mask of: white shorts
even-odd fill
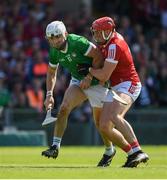
[[[101,85],[94,85],[96,86],[92,86],[87,89],[83,90],[83,91],[88,98],[89,101],[92,107],[96,107],[101,108],[103,107],[103,104],[109,90]],[[74,78],[72,78],[70,82],[70,85],[68,86],[74,85],[74,84],[79,86],[80,82],[80,81]]]
[[[126,81],[124,82],[123,82],[117,85],[112,87],[112,88],[115,92],[119,92],[129,95],[132,99],[134,101],[137,99],[140,93],[141,89],[142,86],[140,82],[139,82],[135,85],[133,85],[131,81]],[[106,98],[105,97],[105,102],[113,102],[113,94],[109,89],[109,91]]]

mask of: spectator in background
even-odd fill
[[[42,112],[43,108],[44,94],[44,93],[41,87],[41,83],[40,79],[36,78],[34,78],[31,86],[26,89],[26,93],[28,100],[29,105],[30,107],[35,109],[39,112]]]
[[[29,107],[27,98],[24,92],[24,90],[23,83],[21,81],[17,80],[12,87],[11,100],[11,107],[16,108],[25,108]]]
[[[133,28],[132,28],[130,20],[127,16],[123,16],[121,19],[121,26],[119,30],[118,30],[125,38],[125,40],[129,43],[127,44],[132,43],[133,38],[134,40],[135,33]]]
[[[0,71],[0,108],[3,108],[9,106],[10,100],[11,100],[10,97],[10,93],[8,89],[5,84],[6,76],[4,72],[2,71]]]
[[[161,51],[160,53],[159,60],[160,64],[159,65],[159,69],[160,69],[158,73],[158,84],[159,82],[158,94],[159,102],[160,106],[167,106],[167,56],[164,51]]]
[[[35,51],[33,57],[33,61],[32,70],[33,78],[39,78],[42,84],[46,83],[45,82],[45,80],[48,68],[48,65],[43,56],[41,51],[40,50],[36,50],[38,51]]]

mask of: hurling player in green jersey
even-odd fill
[[[47,25],[46,32],[46,37],[50,46],[49,59],[49,63],[46,84],[47,91],[46,98],[44,103],[47,110],[54,106],[53,90],[56,83],[56,77],[58,66],[60,65],[69,70],[71,74],[72,78],[69,86],[66,91],[58,113],[57,120],[55,123],[53,142],[50,148],[42,152],[42,155],[49,157],[56,158],[58,155],[62,138],[67,125],[68,116],[73,109],[88,99],[93,109],[93,113],[96,126],[98,129],[98,122],[102,108],[104,99],[108,91],[107,88],[99,84],[100,83],[89,74],[85,77],[78,73],[78,64],[86,63],[95,68],[101,67],[103,63],[103,58],[101,54],[94,44],[89,41],[84,37],[73,34],[68,34],[65,25],[60,21],[54,21]],[[109,166],[113,157],[115,154],[115,149],[110,141],[108,141],[102,133],[100,133],[106,147],[105,151],[101,160],[98,164],[98,166]],[[86,88],[87,84],[89,84],[90,88]],[[80,83],[82,80],[82,87],[80,87]],[[84,81],[86,82],[84,86]]]

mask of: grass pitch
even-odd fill
[[[167,146],[143,146],[143,150],[148,153],[150,159],[148,165],[142,164],[137,168],[129,169],[120,167],[123,165],[126,159],[126,154],[117,148],[117,152],[110,167],[104,168],[96,168],[97,163],[101,157],[103,152],[103,147],[82,147],[76,146],[74,147],[62,146],[59,156],[56,160],[54,159],[48,159],[41,156],[41,152],[47,148],[45,147],[0,147],[0,178],[17,179],[113,179],[111,178],[118,179],[163,179],[167,178]]]

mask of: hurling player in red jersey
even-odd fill
[[[109,91],[104,103],[103,110],[100,119],[99,125],[102,132],[110,139],[112,139],[111,126],[114,124],[118,131],[120,131],[131,146],[133,152],[129,153],[127,160],[123,167],[137,167],[138,164],[142,162],[146,162],[149,158],[147,154],[142,151],[134,132],[130,124],[126,121],[124,117],[127,112],[139,95],[141,90],[141,83],[135,68],[132,56],[128,45],[124,39],[115,29],[115,24],[112,18],[108,17],[103,17],[94,21],[91,28],[92,34],[95,41],[96,41],[100,48],[105,60],[104,65],[101,69],[97,69],[89,68],[90,74],[98,79],[103,82],[109,80],[112,90]],[[112,89],[123,99],[129,104],[127,106],[123,105],[119,102],[113,99],[113,93]],[[125,151],[128,152],[129,150],[129,146]]]

